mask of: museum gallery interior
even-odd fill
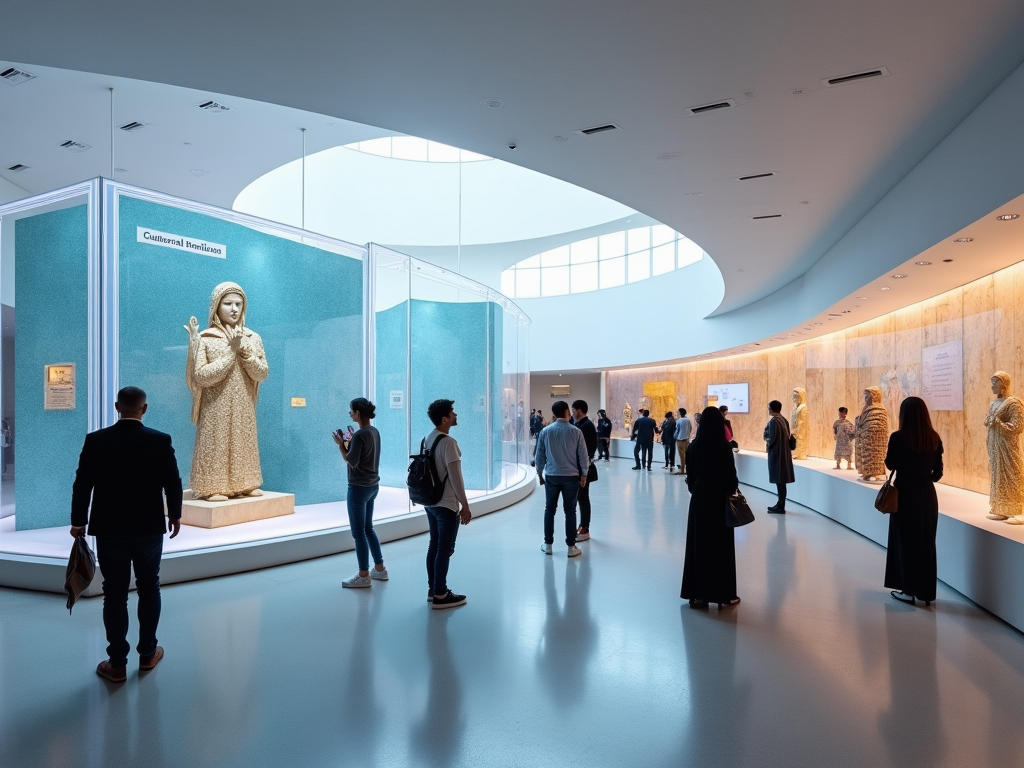
[[[0,765],[15,768],[101,766],[999,766],[1024,766],[1024,733],[1013,719],[1024,690],[1024,12],[1021,2],[626,4],[297,3],[258,8],[233,0],[191,6],[80,6],[59,0],[6,8],[0,34]],[[156,495],[159,569],[156,610],[141,554],[111,577],[115,535],[84,528],[94,473],[119,478],[117,462],[87,458],[96,432],[133,418],[123,387],[145,390],[144,424],[171,444],[184,497]],[[430,499],[413,478],[434,427],[451,437],[436,464],[450,469]],[[117,663],[109,629],[132,562],[127,662]],[[104,503],[133,511],[145,472],[91,495],[91,521]],[[694,591],[696,567],[726,574],[728,594]],[[560,476],[565,439],[589,458]],[[896,466],[903,447],[935,464]],[[565,402],[580,430],[554,421]],[[709,519],[733,549],[709,543]],[[584,414],[597,424],[598,454],[590,444]]]

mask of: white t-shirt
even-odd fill
[[[454,462],[457,468],[459,485],[463,486],[461,468],[461,452],[455,439],[449,435],[442,438],[437,446],[435,454],[435,463],[439,479],[444,482],[448,474],[450,465]],[[445,507],[455,512],[459,512],[459,504],[454,484],[450,478],[444,485],[444,491],[441,499],[435,506]],[[428,451],[438,436],[444,434],[435,429],[425,437],[425,447]]]

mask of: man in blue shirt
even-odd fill
[[[544,525],[544,542],[540,550],[551,556],[554,536],[554,517],[559,497],[561,493],[565,520],[566,542],[570,558],[580,555],[581,551],[576,545],[576,507],[579,489],[586,486],[590,461],[583,433],[569,421],[569,404],[560,400],[551,405],[556,420],[542,430],[538,438],[536,458],[536,467],[540,483],[545,486],[546,497]]]
[[[686,416],[687,412],[685,408],[678,408],[679,417],[676,421],[676,430],[675,435],[678,457],[679,471],[677,474],[681,475],[685,474],[686,451],[688,446],[693,428],[692,421]]]

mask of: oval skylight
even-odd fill
[[[534,255],[518,262],[501,273],[501,293],[516,299],[548,297],[587,292],[622,286],[674,271],[699,262],[706,253],[691,240],[664,224],[628,229],[578,241]]]
[[[493,158],[426,139],[410,136],[388,136],[344,145],[345,148],[378,156],[411,161],[448,163],[485,161]]]

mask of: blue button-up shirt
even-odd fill
[[[541,431],[538,441],[535,462],[538,473],[553,476],[570,476],[581,477],[587,475],[590,464],[585,442],[582,432],[565,419],[558,419]]]

